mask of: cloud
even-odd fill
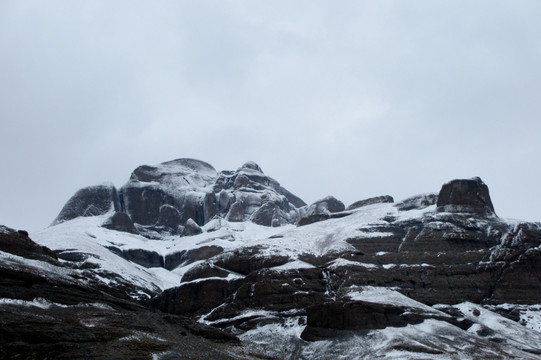
[[[361,198],[389,193],[399,199],[419,192],[438,191],[442,183],[453,178],[480,175],[491,188],[496,208],[501,215],[534,220],[541,193],[535,181],[541,171],[538,164],[541,103],[537,100],[541,91],[539,3],[530,0],[512,4],[504,1],[379,2],[347,1],[339,4],[320,1],[247,2],[234,0],[190,2],[95,1],[77,2],[4,1],[0,6],[0,112],[2,128],[3,175],[0,184],[3,194],[2,212],[4,224],[36,230],[49,224],[69,196],[80,187],[109,180],[121,187],[136,166],[192,156],[209,162],[219,169],[234,169],[249,159],[257,161],[266,172],[309,202],[331,193],[349,203]]]

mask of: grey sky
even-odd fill
[[[5,1],[0,2],[0,102],[2,171],[0,178],[0,224],[34,231],[49,225],[66,201],[78,188],[107,181],[122,187],[135,167],[189,156],[210,162],[217,170],[235,169],[247,160],[255,160],[266,173],[309,203],[331,193],[347,204],[366,197],[389,194],[397,200],[423,192],[436,192],[449,179],[479,176],[488,184],[498,215],[540,222],[541,128],[541,2],[537,1],[150,1]]]

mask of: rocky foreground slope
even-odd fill
[[[121,189],[106,184],[82,189],[69,200],[51,227],[31,236],[38,246],[24,235],[4,227],[0,232],[3,280],[0,304],[3,324],[2,347],[16,352],[37,354],[51,346],[57,356],[69,352],[71,358],[103,357],[178,358],[201,358],[203,349],[209,349],[211,356],[220,358],[357,359],[487,359],[510,358],[541,359],[541,224],[507,220],[497,217],[486,185],[479,179],[455,180],[443,185],[439,193],[422,194],[396,203],[390,195],[357,201],[348,207],[331,196],[308,206],[264,173],[258,165],[250,161],[235,171],[216,172],[209,164],[191,159],[181,159],[154,166],[138,167]],[[96,335],[105,328],[110,330],[106,338]],[[42,318],[50,318],[53,323],[41,322]]]

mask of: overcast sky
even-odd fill
[[[0,224],[35,231],[48,226],[67,200],[81,187],[109,181],[120,187],[127,181],[134,167],[187,157],[205,160],[219,170],[235,170],[247,160],[256,161],[264,171],[308,203],[331,194],[348,204],[367,197],[388,194],[399,200],[415,194],[439,191],[442,184],[452,179],[479,176],[488,184],[497,213],[501,216],[541,222],[541,116],[541,1],[401,1],[68,1],[0,1],[0,152],[1,156],[0,197]]]

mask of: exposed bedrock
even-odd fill
[[[120,207],[119,199],[116,188],[111,184],[91,186],[78,190],[68,201],[64,206],[57,217],[53,222],[53,225],[79,217],[86,217],[106,214],[107,213],[112,210],[119,211]]]
[[[348,206],[346,210],[352,210],[366,206],[375,204],[384,203],[393,203],[394,201],[393,197],[392,197],[388,195],[383,195],[385,196],[379,196],[357,201],[352,204]]]
[[[108,229],[113,230],[135,234],[139,234],[132,221],[126,213],[116,212],[101,225]]]
[[[307,308],[307,325],[300,337],[308,341],[315,341],[340,335],[344,331],[361,331],[366,332],[376,329],[382,329],[388,327],[402,327],[407,325],[420,323],[427,319],[432,319],[437,318],[446,321],[451,321],[451,317],[444,314],[438,316],[433,313],[426,314],[404,306],[363,301],[342,301],[326,302],[328,303],[317,304]]]
[[[494,207],[490,198],[488,186],[478,177],[471,179],[466,179],[454,180],[443,185],[438,196],[437,205],[437,210],[443,212],[475,213],[481,215],[495,215]]]

